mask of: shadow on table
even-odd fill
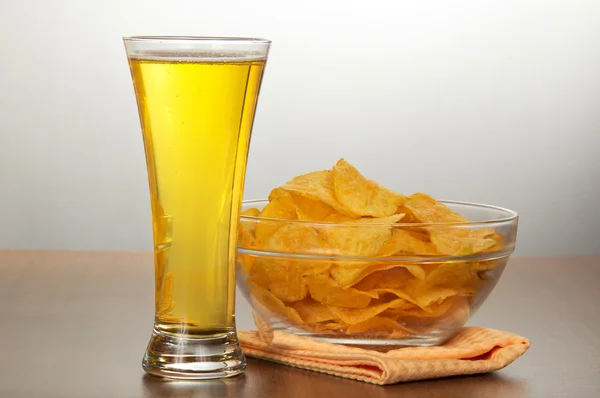
[[[312,398],[321,397],[331,398],[359,396],[379,398],[396,397],[400,396],[404,398],[419,397],[459,397],[463,398],[480,397],[493,398],[508,397],[515,398],[524,397],[526,390],[524,382],[503,376],[497,373],[464,377],[453,377],[442,379],[397,384],[384,387],[304,370],[255,359],[248,359],[248,367],[244,374],[233,378],[214,381],[170,381],[145,375],[143,379],[145,397],[159,398],[166,397],[227,397],[256,398],[280,397],[293,398],[308,397]]]
[[[246,375],[243,374],[238,376],[226,379],[202,381],[192,381],[172,380],[159,378],[147,375],[143,376],[142,380],[144,388],[144,393],[143,397],[162,398],[172,397],[176,398],[215,397],[244,397],[243,387],[246,382]]]

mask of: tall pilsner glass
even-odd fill
[[[143,134],[152,209],[155,274],[155,318],[153,332],[143,360],[143,367],[149,374],[182,379],[207,379],[231,376],[242,372],[245,367],[245,359],[237,340],[234,315],[235,303],[235,270],[234,261],[238,219],[241,203],[249,143],[259,91],[270,44],[268,40],[238,38],[170,37],[127,37],[124,41],[131,71]]]

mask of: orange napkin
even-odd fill
[[[402,347],[383,352],[367,349],[323,342],[278,331],[272,331],[259,326],[259,331],[238,331],[238,336],[245,354],[249,356],[315,371],[381,385],[392,384],[400,382],[489,372],[504,368],[522,355],[531,346],[528,339],[508,332],[478,327],[466,327],[442,346],[424,347]]]

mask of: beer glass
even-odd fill
[[[232,376],[245,370],[245,358],[238,343],[235,326],[235,247],[248,150],[259,91],[270,44],[268,40],[243,38],[178,37],[125,37],[124,42],[136,96],[144,144],[152,213],[155,277],[155,314],[154,327],[142,364],[145,371],[153,375],[185,379],[208,379]]]

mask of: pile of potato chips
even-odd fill
[[[496,281],[493,277],[482,277],[483,273],[504,265],[503,260],[469,260],[457,257],[502,250],[505,240],[492,229],[463,224],[468,220],[426,194],[420,193],[404,196],[369,180],[347,161],[341,158],[331,170],[317,171],[296,177],[271,192],[268,204],[262,209],[251,208],[243,212],[240,224],[238,247],[263,252],[259,254],[243,251],[238,254],[238,265],[255,308],[262,318],[275,319],[318,335],[354,338],[401,339],[407,336],[430,332],[442,327],[462,326],[468,318],[473,299],[479,292],[491,289]]]

